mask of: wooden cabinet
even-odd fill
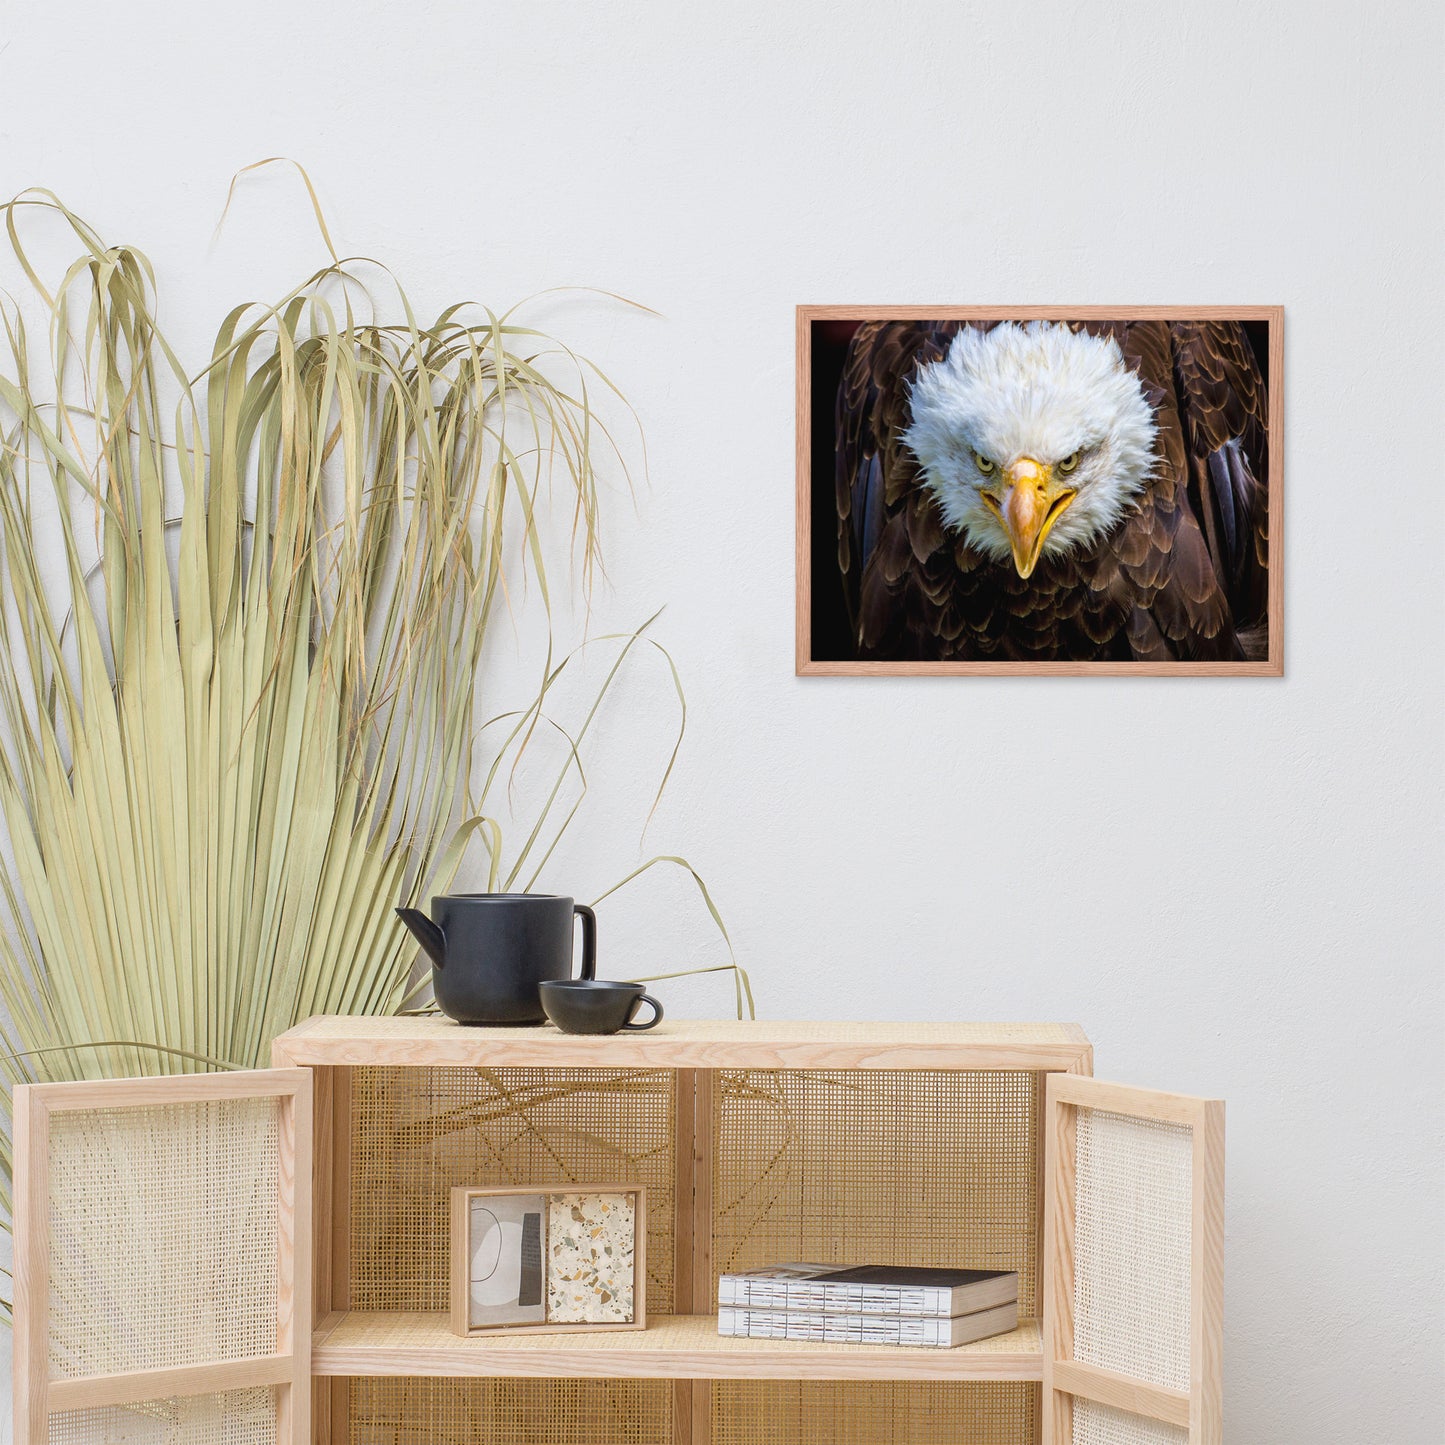
[[[16,1440],[24,1445],[153,1442],[355,1445],[564,1445],[935,1445],[942,1440],[970,1445],[1219,1445],[1222,1105],[1094,1082],[1091,1045],[1073,1024],[668,1023],[647,1033],[588,1039],[544,1029],[468,1029],[437,1019],[313,1018],[275,1041],[273,1071],[17,1090]],[[447,1326],[447,1209],[451,1186],[599,1182],[644,1184],[648,1194],[648,1329],[636,1332],[458,1338]],[[719,1338],[714,1317],[717,1273],[787,1258],[972,1264],[1020,1271],[1021,1323],[1015,1331],[951,1351]],[[135,1317],[192,1319],[194,1340],[161,1357],[137,1338],[125,1304],[127,1288],[150,1301]],[[96,1218],[93,1234],[54,1192],[84,1157],[107,1184],[79,1201]],[[126,1244],[222,1198],[170,1253],[137,1244],[129,1282]],[[250,1331],[213,1326],[228,1297]],[[72,1138],[47,1126],[67,1113],[91,1124]],[[256,1291],[258,1254],[271,1261],[267,1288]],[[135,1159],[154,1160],[153,1178],[137,1178]],[[76,1348],[98,1330],[108,1350]],[[219,1237],[209,1267],[199,1240]],[[215,1110],[248,1097],[254,1110]]]

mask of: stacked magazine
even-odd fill
[[[1017,1328],[1018,1277],[1017,1272],[866,1265],[854,1267],[793,1263],[721,1275],[719,1282],[719,1335],[835,1343],[864,1343],[949,1348]]]

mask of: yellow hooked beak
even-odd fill
[[[1008,535],[1016,569],[1020,578],[1027,579],[1036,567],[1044,543],[1056,522],[1078,494],[1075,489],[1056,482],[1052,465],[1025,456],[1004,469],[997,484],[980,492],[981,498],[1002,522]]]

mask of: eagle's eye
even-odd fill
[[[974,463],[979,473],[983,475],[991,475],[996,469],[996,464],[978,451],[974,451],[973,456]]]
[[[1069,473],[1076,469],[1080,459],[1080,453],[1076,451],[1058,463],[1058,469],[1060,473],[1065,474]]]

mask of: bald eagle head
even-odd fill
[[[946,527],[964,534],[972,548],[1001,562],[1011,559],[1021,579],[1030,577],[1041,558],[1089,548],[1118,524],[1143,491],[1154,466],[1155,422],[1138,377],[1126,364],[1115,340],[1071,330],[1066,323],[1003,323],[986,332],[967,327],[957,335],[944,359],[920,369],[910,389],[912,421],[903,438],[920,463],[923,482],[935,497]]]

